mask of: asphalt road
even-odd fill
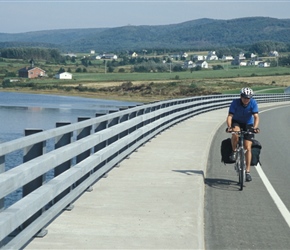
[[[235,172],[233,164],[224,165],[220,160],[220,144],[223,139],[230,136],[225,133],[225,125],[218,130],[212,143],[208,163],[207,174],[205,180],[205,243],[206,249],[290,249],[290,194],[289,190],[290,184],[290,149],[289,145],[290,111],[290,106],[285,107],[265,108],[260,110],[260,125],[261,133],[256,135],[256,139],[260,141],[262,145],[261,161],[262,167],[252,167],[251,172],[253,182],[246,183],[246,187],[240,192],[237,183],[238,177]]]

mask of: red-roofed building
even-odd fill
[[[45,71],[37,67],[27,67],[20,69],[18,72],[19,77],[28,78],[36,78],[46,76],[46,75]]]

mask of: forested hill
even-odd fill
[[[13,34],[7,33],[0,33],[0,48],[15,47],[42,47],[57,48],[64,52],[88,52],[93,49],[99,52],[106,52],[130,50],[155,49],[205,49],[203,48],[249,45],[262,41],[266,41],[281,42],[286,44],[290,44],[290,19],[280,19],[265,17],[251,17],[249,18],[243,18],[227,20],[203,19],[194,20],[177,24],[149,26],[128,26],[112,28],[71,29],[59,30],[39,31]]]

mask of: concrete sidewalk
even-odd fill
[[[220,125],[226,121],[227,109],[222,109],[193,117],[174,126],[163,132],[132,154],[129,159],[124,160],[118,168],[114,168],[107,177],[100,180],[93,187],[93,191],[84,193],[75,203],[73,211],[65,211],[48,226],[48,234],[43,238],[34,238],[25,249],[204,249],[204,177],[206,169],[208,154],[213,136]]]

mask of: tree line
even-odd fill
[[[33,58],[35,60],[42,60],[51,62],[60,63],[64,61],[66,59],[60,54],[59,50],[55,49],[43,48],[29,48],[25,47],[23,48],[9,48],[1,49],[0,52],[0,56],[4,58],[14,59],[18,59],[29,60]]]
[[[119,53],[119,60],[111,60],[106,62],[108,72],[113,72],[115,67],[121,67],[127,65],[133,65],[130,72],[148,72],[153,71],[164,72],[168,71],[169,63],[173,63],[170,66],[172,71],[181,71],[183,70],[180,64],[174,64],[168,54],[176,53],[183,54],[183,50],[178,51],[164,50],[142,50],[137,52],[140,56],[132,58],[130,51]],[[0,56],[3,58],[29,60],[43,60],[49,63],[62,64],[66,64],[67,61],[71,61],[72,63],[76,63],[76,58],[74,57],[62,56],[59,50],[48,48],[5,48],[0,50]],[[259,56],[267,56],[270,51],[286,52],[290,52],[290,45],[280,42],[266,41],[264,42],[259,42],[249,46],[240,47],[212,48],[212,50],[215,50],[218,57],[220,58],[224,55],[237,55],[241,52],[245,52],[246,59],[250,58],[251,52]],[[76,72],[87,72],[86,68],[93,65],[91,61],[88,57],[80,58],[80,63],[85,67],[84,69],[78,68]],[[286,56],[279,56],[279,66],[290,66],[290,55]],[[181,55],[180,60],[193,60],[193,58],[182,58]],[[156,55],[149,57],[146,55],[150,53]],[[272,67],[277,65],[271,63]],[[122,73],[122,68],[118,70]],[[64,69],[59,70],[63,71]]]

